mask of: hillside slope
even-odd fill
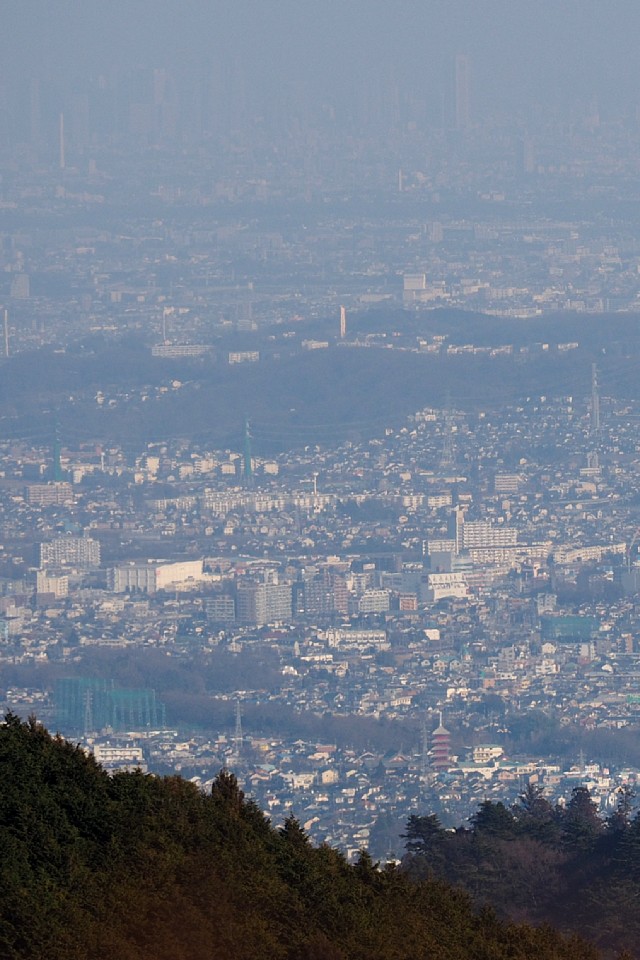
[[[550,930],[500,924],[489,910],[474,915],[466,896],[438,882],[410,883],[396,869],[378,870],[365,853],[354,867],[332,848],[313,848],[293,817],[279,831],[272,828],[254,804],[244,799],[232,775],[222,772],[208,797],[180,777],[159,778],[139,772],[109,776],[78,747],[48,735],[38,724],[8,716],[0,731],[0,955],[8,960],[70,960],[97,958],[116,960],[196,960],[213,958],[245,960],[402,960],[406,958],[501,960],[595,958],[593,950],[576,941],[566,941]]]

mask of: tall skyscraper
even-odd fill
[[[10,287],[10,295],[12,299],[29,299],[30,295],[30,281],[29,274],[23,271],[18,271],[13,274]]]
[[[527,175],[534,174],[536,166],[535,155],[535,147],[532,139],[529,135],[525,135],[521,143],[521,164],[520,173]]]
[[[468,127],[470,120],[470,64],[468,56],[464,54],[457,54],[455,60],[455,125],[457,130],[463,130]]]
[[[40,83],[38,79],[32,77],[30,85],[30,100],[29,104],[30,110],[29,116],[30,122],[30,133],[31,145],[35,147],[39,145],[41,138],[41,104]]]

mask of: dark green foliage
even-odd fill
[[[635,798],[635,793],[627,784],[618,789],[616,809],[613,812],[607,819],[606,824],[607,830],[614,834],[621,833],[628,829],[633,802]]]
[[[552,805],[545,797],[541,788],[530,783],[511,810],[517,823],[519,835],[555,844],[560,840],[560,824],[557,812]]]
[[[289,817],[280,830],[273,829],[255,804],[245,798],[234,776],[223,770],[208,797],[179,777],[160,778],[137,772],[109,776],[79,748],[47,734],[39,725],[8,716],[0,731],[0,957],[7,960],[261,960],[453,960],[515,960],[533,957],[547,960],[594,960],[595,954],[583,944],[566,941],[553,931],[505,925],[486,909],[476,916],[466,895],[436,881],[413,883],[396,867],[380,868],[364,850],[352,867],[339,852],[325,846],[313,847],[297,819]],[[428,846],[442,834],[437,821],[412,825]]]
[[[567,932],[576,932],[592,940],[610,958],[625,950],[637,955],[640,939],[640,818],[631,819],[632,791],[621,788],[616,809],[605,821],[601,819],[587,789],[576,786],[566,807],[553,807],[537,786],[529,786],[510,811],[500,802],[484,801],[470,821],[470,830],[441,831],[435,816],[411,816],[407,822],[404,872],[414,879],[439,878],[464,889],[477,905],[491,905],[502,919],[538,924],[549,923]]]
[[[593,801],[587,788],[583,787],[575,787],[565,811],[560,815],[560,820],[564,842],[569,844],[570,849],[575,849],[579,847],[588,848],[592,846],[597,838],[604,830],[604,825],[598,816],[597,807]]]
[[[478,810],[471,819],[475,832],[481,835],[506,838],[515,837],[517,832],[517,821],[513,814],[506,808],[502,802],[493,803],[489,801],[484,801],[480,805]]]
[[[436,815],[421,816],[411,815],[407,822],[407,830],[403,837],[407,840],[406,849],[411,853],[432,854],[443,838],[444,834],[440,821]]]
[[[457,405],[474,407],[479,403],[553,392],[560,381],[569,393],[582,393],[588,388],[588,365],[579,351],[561,355],[554,351],[517,363],[510,357],[451,355],[434,356],[395,350],[329,350],[270,357],[269,343],[257,344],[263,353],[260,363],[237,365],[159,361],[140,343],[119,341],[84,352],[57,354],[50,348],[17,355],[4,364],[0,388],[0,434],[6,438],[42,429],[43,418],[53,405],[59,409],[61,435],[147,442],[169,435],[204,438],[218,446],[242,436],[244,412],[250,417],[255,434],[254,447],[273,453],[274,449],[325,441],[327,436],[347,438],[377,435],[380,422],[398,423],[424,405],[438,405],[449,390]],[[474,325],[442,316],[440,322],[414,325],[409,317],[398,318],[399,329],[421,336],[444,333],[449,337],[473,336],[475,344],[484,342],[487,330],[497,327],[504,331],[505,343],[536,342],[531,326],[476,316]],[[611,336],[612,326],[600,323],[595,341],[606,344],[607,354],[597,353],[604,381],[615,383],[618,396],[638,396],[635,357],[616,355]],[[68,402],[69,393],[88,396],[113,387],[133,394],[130,403],[99,409],[93,400]],[[186,383],[183,389],[143,401],[134,397],[143,385],[163,383],[174,377]],[[226,338],[217,344],[222,356],[239,347]],[[584,345],[586,321],[581,316],[579,339]],[[567,329],[566,321],[554,319],[554,330]],[[619,337],[628,350],[629,335]],[[616,331],[623,322],[616,316]],[[603,327],[609,335],[601,341]]]

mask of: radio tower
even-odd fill
[[[240,701],[236,700],[236,714],[234,738],[235,755],[236,761],[240,759],[242,752],[243,739],[242,718]]]
[[[251,450],[251,441],[250,426],[248,418],[245,418],[244,427],[244,447],[243,460],[244,480],[246,488],[251,488],[253,484],[252,455]]]
[[[427,719],[424,715],[422,725],[421,761],[421,776],[424,781],[428,778],[430,765],[429,734],[427,726]]]
[[[593,362],[591,376],[591,398],[590,421],[591,434],[597,437],[600,432],[600,402],[598,382],[597,367]]]
[[[94,732],[93,711],[93,693],[91,689],[86,689],[83,696],[84,705],[84,735],[87,736],[93,732]]]
[[[61,462],[61,453],[60,430],[59,420],[56,418],[54,427],[53,450],[53,466],[52,464],[53,479],[55,482],[59,482],[63,480],[63,474]]]
[[[442,414],[443,422],[443,442],[440,461],[440,469],[442,470],[453,467],[454,460],[452,420],[450,396],[447,396],[445,407]]]

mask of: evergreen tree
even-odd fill
[[[617,794],[616,808],[609,816],[606,821],[606,827],[609,832],[613,834],[621,833],[627,830],[629,826],[635,793],[629,785],[625,784],[618,789]]]
[[[593,951],[583,943],[569,942],[553,931],[503,924],[490,912],[474,913],[467,896],[439,881],[413,883],[401,869],[382,868],[363,850],[352,867],[337,850],[313,846],[295,817],[290,816],[279,830],[274,829],[253,803],[245,798],[234,775],[222,770],[209,796],[178,776],[160,778],[137,771],[109,776],[81,749],[51,736],[34,721],[25,724],[10,715],[0,729],[0,957],[10,960],[340,960],[526,960],[594,960]],[[472,833],[463,832],[435,840],[439,846],[474,846]],[[489,833],[475,847],[489,850],[491,842],[513,850],[517,844]],[[439,823],[426,819],[422,837],[440,838]],[[637,832],[635,820],[627,832],[630,840]]]
[[[512,812],[501,802],[494,802],[486,800],[481,803],[477,811],[470,819],[474,833],[492,837],[511,838],[517,836],[517,821]]]
[[[529,783],[512,808],[512,812],[518,824],[522,834],[546,841],[553,841],[559,837],[559,829],[556,814],[552,805],[546,798],[543,791],[538,785]]]
[[[437,816],[432,814],[425,816],[412,815],[407,819],[406,831],[401,837],[406,840],[405,849],[410,853],[424,855],[431,854],[435,848],[445,838],[445,833]]]
[[[564,811],[560,813],[560,822],[562,831],[563,841],[573,849],[582,849],[592,847],[596,839],[604,830],[603,824],[598,815],[598,809],[587,788],[582,786],[578,786],[573,789],[570,800]]]

